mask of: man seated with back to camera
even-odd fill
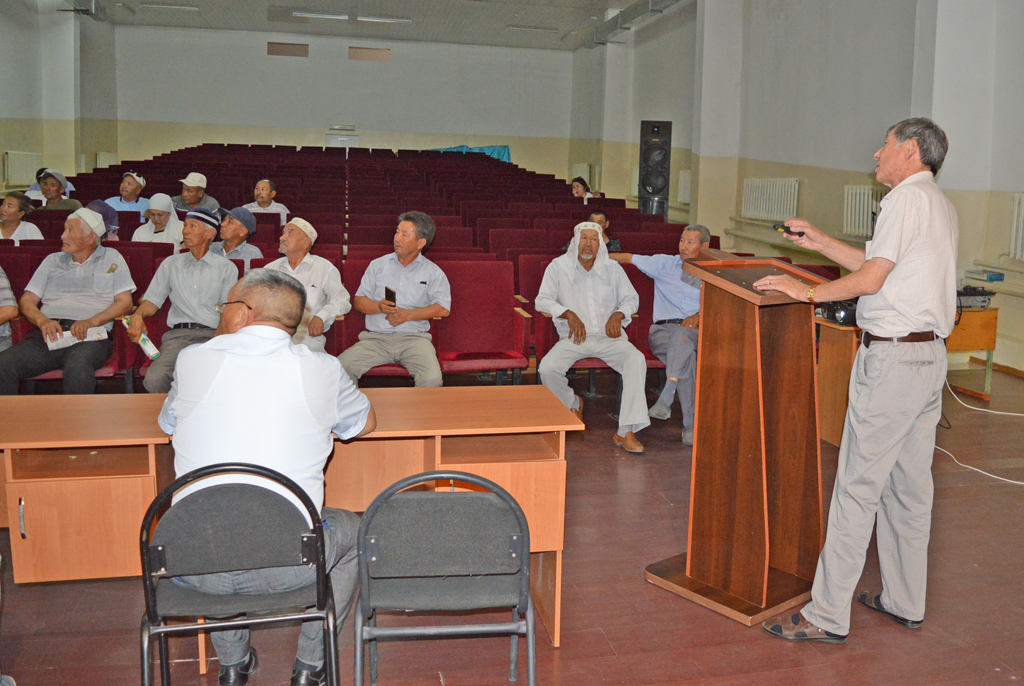
[[[432,219],[423,212],[413,211],[401,214],[394,238],[394,253],[373,260],[367,267],[353,301],[354,308],[365,315],[366,331],[359,333],[359,342],[344,351],[338,359],[355,382],[374,366],[396,363],[406,368],[412,376],[417,387],[434,387],[442,385],[442,375],[430,334],[430,318],[449,316],[451,304],[450,284],[442,270],[421,253],[434,239],[436,227]],[[385,288],[393,289],[397,302],[385,300]]]
[[[128,333],[132,341],[137,342],[143,333],[147,333],[145,318],[155,315],[169,296],[171,303],[167,318],[168,331],[162,337],[159,356],[153,360],[144,377],[144,386],[149,393],[167,393],[170,388],[178,355],[185,347],[212,339],[219,320],[215,304],[225,301],[229,290],[238,280],[236,267],[228,260],[209,251],[210,242],[216,234],[217,222],[207,212],[191,211],[186,216],[183,232],[183,247],[188,251],[172,255],[164,260],[157,269],[140,305],[131,317]]]
[[[634,434],[650,424],[644,390],[647,369],[644,355],[626,339],[624,329],[639,306],[639,297],[621,266],[609,258],[598,223],[582,222],[575,227],[575,236],[566,254],[553,260],[546,269],[536,301],[536,310],[551,315],[560,338],[537,365],[541,381],[582,421],[582,400],[569,386],[566,373],[575,362],[588,357],[597,357],[622,375],[622,396],[619,412],[619,429],[612,442],[631,453],[641,453],[645,450]]]
[[[376,417],[368,399],[359,391],[331,356],[291,343],[305,307],[305,289],[296,279],[279,271],[256,268],[230,289],[227,301],[218,305],[221,315],[215,338],[188,348],[179,354],[174,380],[159,417],[160,428],[173,436],[176,478],[205,466],[225,462],[243,462],[273,469],[296,481],[319,509],[324,524],[325,550],[340,631],[354,596],[357,580],[357,538],[359,519],[353,512],[324,507],[324,468],[333,451],[333,434],[344,440],[364,435],[376,428]],[[214,595],[256,594],[294,590],[315,584],[315,569],[301,566],[178,577],[173,582]],[[244,686],[258,665],[256,650],[249,645],[249,629],[211,631],[211,638],[221,664],[219,679],[220,686]],[[323,632],[318,621],[303,622],[291,679],[292,686],[325,684]],[[282,488],[243,474],[208,478],[181,490],[175,501],[196,490],[219,483],[255,483],[285,494]]]
[[[17,395],[20,381],[58,369],[63,369],[63,390],[65,394],[93,394],[96,385],[95,372],[105,364],[112,352],[112,321],[131,312],[135,286],[124,258],[116,250],[104,247],[101,242],[106,229],[102,216],[83,207],[71,214],[65,222],[61,251],[47,256],[32,276],[19,302],[22,315],[38,328],[27,333],[24,340],[0,354],[0,395]],[[78,342],[66,348],[50,350],[46,341],[56,341],[68,330]],[[89,328],[105,327],[108,335],[103,340],[85,341]]]
[[[678,255],[636,255],[628,253],[612,253],[610,258],[622,264],[632,264],[654,281],[653,323],[649,332],[649,343],[652,353],[666,365],[666,383],[659,398],[649,411],[649,416],[661,420],[670,419],[674,395],[678,395],[682,412],[682,443],[689,446],[693,445],[696,361],[701,290],[701,280],[683,271],[683,260],[697,258],[701,250],[710,247],[710,231],[702,225],[687,226],[680,236]]]

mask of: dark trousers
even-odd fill
[[[24,341],[0,353],[0,395],[18,395],[19,382],[58,369],[63,369],[63,394],[93,394],[96,386],[95,372],[105,364],[112,352],[112,340],[81,342],[67,348],[49,351],[40,330],[35,329],[26,334]]]

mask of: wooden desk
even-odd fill
[[[0,446],[4,453],[6,483],[3,525],[11,524],[12,566],[16,583],[133,576],[142,574],[138,548],[139,525],[148,506],[162,487],[174,479],[169,437],[156,424],[164,395],[96,395],[92,396],[48,396],[0,397]]]
[[[857,327],[845,326],[821,317],[814,317],[815,324],[820,325],[819,334],[817,378],[819,409],[819,426],[820,438],[838,447],[841,442],[848,402],[849,385],[854,362],[860,343],[859,339],[861,330]]]
[[[173,450],[156,421],[165,394],[0,397],[0,449],[4,449],[7,502],[13,503],[12,555],[16,583],[140,575],[138,528],[145,511],[159,490],[173,480]],[[506,386],[498,387],[400,388],[364,389],[377,413],[378,428],[370,435],[348,443],[335,442],[335,451],[325,471],[325,505],[362,512],[381,490],[405,476],[441,468],[476,473],[500,484],[518,500],[530,522],[534,603],[555,645],[559,644],[561,581],[565,496],[565,431],[582,430],[585,426],[543,386]],[[25,538],[20,537],[19,503],[24,503]],[[0,515],[6,511],[0,496]]]
[[[998,313],[998,308],[970,308],[961,310],[959,321],[946,341],[947,352],[957,352],[982,350],[986,351],[986,369],[985,384],[983,392],[951,384],[953,390],[988,401],[990,400],[994,349],[996,344]]]
[[[531,579],[535,606],[556,648],[560,641],[561,581],[565,499],[565,431],[583,430],[584,425],[544,386],[397,388],[364,389],[377,413],[377,429],[366,437],[348,443],[336,442],[334,454],[326,470],[325,505],[362,512],[381,490],[405,476],[438,469],[463,471],[483,476],[506,488],[522,507],[530,525],[532,558]]]

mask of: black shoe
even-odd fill
[[[220,666],[218,686],[246,686],[250,675],[256,671],[258,667],[257,653],[255,648],[250,647],[249,655],[246,660],[236,665],[224,666]]]
[[[881,602],[881,595],[868,592],[863,592],[857,595],[858,601],[869,608],[887,616],[902,625],[908,628],[915,629],[920,628],[923,624],[923,620],[911,620],[895,614],[885,609]]]
[[[293,673],[290,681],[291,686],[323,686],[327,683],[326,676],[325,667],[323,666],[317,670],[313,671],[302,669],[293,669]]]

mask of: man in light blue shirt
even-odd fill
[[[210,242],[216,234],[216,223],[208,221],[199,211],[188,212],[184,223],[182,244],[189,252],[179,253],[166,258],[157,269],[139,307],[132,316],[128,331],[130,338],[137,342],[142,334],[147,332],[145,318],[156,314],[166,299],[170,298],[171,303],[166,322],[171,329],[162,336],[160,354],[149,367],[144,378],[144,387],[150,393],[165,393],[170,390],[179,353],[188,346],[207,341],[214,336],[219,319],[216,308],[217,302],[226,302],[228,293],[238,280],[237,268],[229,260],[210,251]]]
[[[451,303],[450,285],[442,270],[421,254],[433,239],[436,229],[434,222],[426,213],[413,211],[401,214],[394,239],[395,252],[372,261],[366,270],[353,300],[353,307],[365,315],[366,331],[359,334],[359,342],[342,353],[338,360],[356,382],[369,369],[383,364],[396,363],[408,369],[417,387],[442,386],[442,376],[429,331],[431,318],[449,316]],[[389,301],[385,296],[386,287],[394,291],[395,301]]]
[[[674,393],[678,395],[683,415],[682,441],[686,445],[692,445],[695,395],[696,352],[697,348],[700,300],[700,279],[683,272],[683,260],[695,258],[710,245],[710,231],[702,225],[692,225],[685,229],[680,238],[678,255],[636,255],[628,253],[612,253],[610,258],[622,264],[631,263],[654,280],[653,324],[649,333],[649,343],[652,353],[666,365],[666,384],[657,402],[649,409],[649,417],[665,420],[670,419]]]
[[[149,200],[140,196],[146,184],[145,178],[134,172],[129,171],[124,174],[119,190],[120,195],[106,199],[105,202],[117,211],[138,211],[140,215],[140,221],[146,221],[144,214],[149,208]]]

